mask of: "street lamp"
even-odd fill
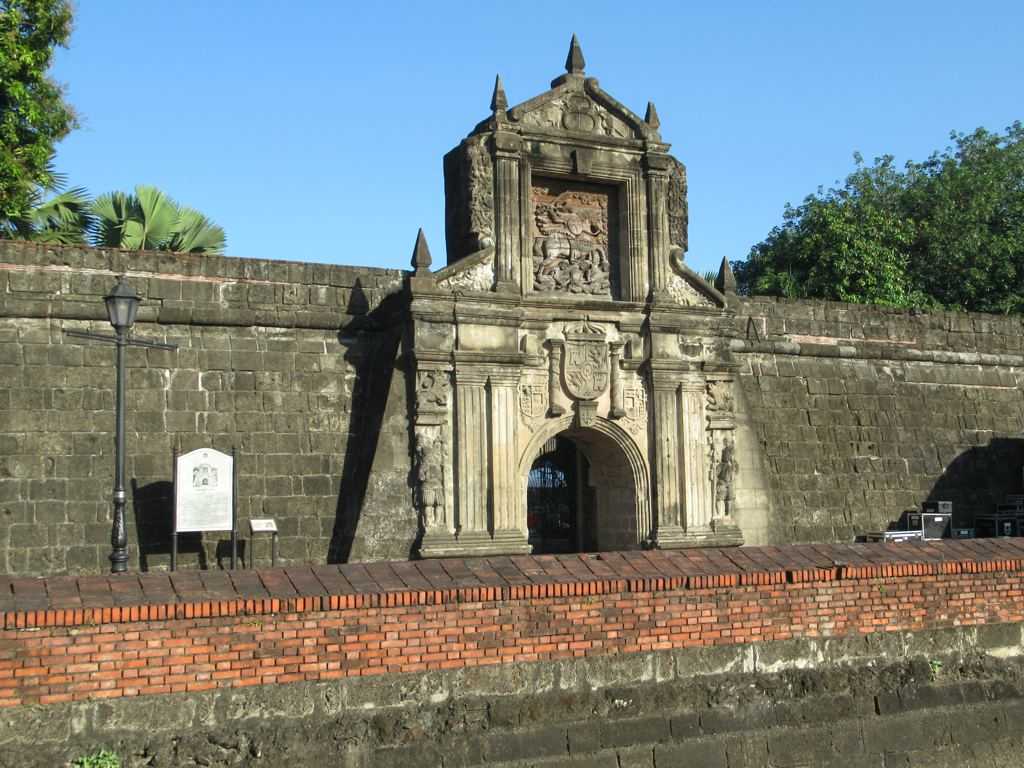
[[[126,572],[128,559],[126,523],[125,517],[126,497],[124,484],[125,466],[125,392],[126,385],[125,350],[131,329],[134,323],[140,299],[125,279],[125,275],[121,275],[105,300],[109,320],[116,334],[116,394],[115,411],[116,415],[115,464],[113,495],[113,519],[111,535],[111,573]]]
[[[127,570],[128,556],[125,512],[126,502],[125,481],[126,442],[125,435],[126,388],[125,347],[134,346],[175,350],[177,345],[130,338],[130,333],[135,321],[140,299],[122,274],[105,299],[108,318],[115,332],[114,337],[86,331],[64,330],[67,336],[86,338],[116,345],[115,455],[115,467],[113,493],[113,513],[110,560],[112,573],[121,573]]]

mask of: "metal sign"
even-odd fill
[[[201,448],[182,455],[174,455],[174,524],[171,569],[176,569],[178,535],[182,533],[213,532],[230,531],[232,544],[232,569],[236,564],[237,551],[236,530],[236,466],[234,450],[229,454],[210,448]]]

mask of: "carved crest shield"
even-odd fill
[[[607,388],[610,377],[609,351],[603,330],[586,321],[575,326],[567,328],[565,334],[566,341],[563,362],[563,374],[566,388],[570,395],[579,400],[591,400],[600,396]]]

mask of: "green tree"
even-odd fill
[[[742,292],[904,306],[936,306],[979,311],[1020,311],[1024,289],[1024,131],[1017,122],[1002,135],[979,130],[971,134],[951,134],[955,145],[921,163],[908,162],[903,170],[895,168],[891,155],[879,158],[869,167],[855,154],[856,167],[841,187],[809,195],[799,207],[786,206],[783,224],[774,228],[766,239],[753,247],[747,261],[733,265]]]
[[[32,218],[32,209],[39,204],[39,190],[52,189],[55,181],[51,162],[54,146],[77,125],[72,109],[65,103],[61,88],[47,76],[56,46],[66,46],[70,35],[72,15],[69,0],[0,0],[0,234],[13,231]]]
[[[223,230],[198,211],[178,204],[159,189],[140,185],[135,188],[135,193],[112,192],[98,197],[90,210],[96,219],[95,228],[91,238],[94,245],[120,248],[220,254],[225,248],[225,235]]]

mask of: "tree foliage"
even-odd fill
[[[8,229],[14,226],[9,222],[29,220],[32,208],[39,204],[39,189],[53,189],[55,180],[51,163],[55,144],[76,126],[74,112],[64,101],[61,88],[47,76],[56,46],[66,46],[70,35],[72,14],[69,0],[0,0],[0,222]]]
[[[224,230],[195,209],[180,205],[156,187],[139,185],[133,194],[114,192],[102,195],[94,202],[91,212],[95,217],[91,238],[94,245],[132,249],[160,250],[217,254],[222,253],[225,246]]]
[[[904,307],[932,307],[991,312],[1024,311],[1024,127],[1017,121],[1001,135],[980,128],[970,134],[952,133],[952,146],[920,163],[909,162],[900,170],[889,155],[878,158],[869,167],[855,154],[856,167],[842,186],[808,196],[799,207],[786,206],[783,224],[774,228],[765,240],[753,247],[747,261],[733,264],[741,292],[797,297],[817,297],[857,303],[876,303]]]

